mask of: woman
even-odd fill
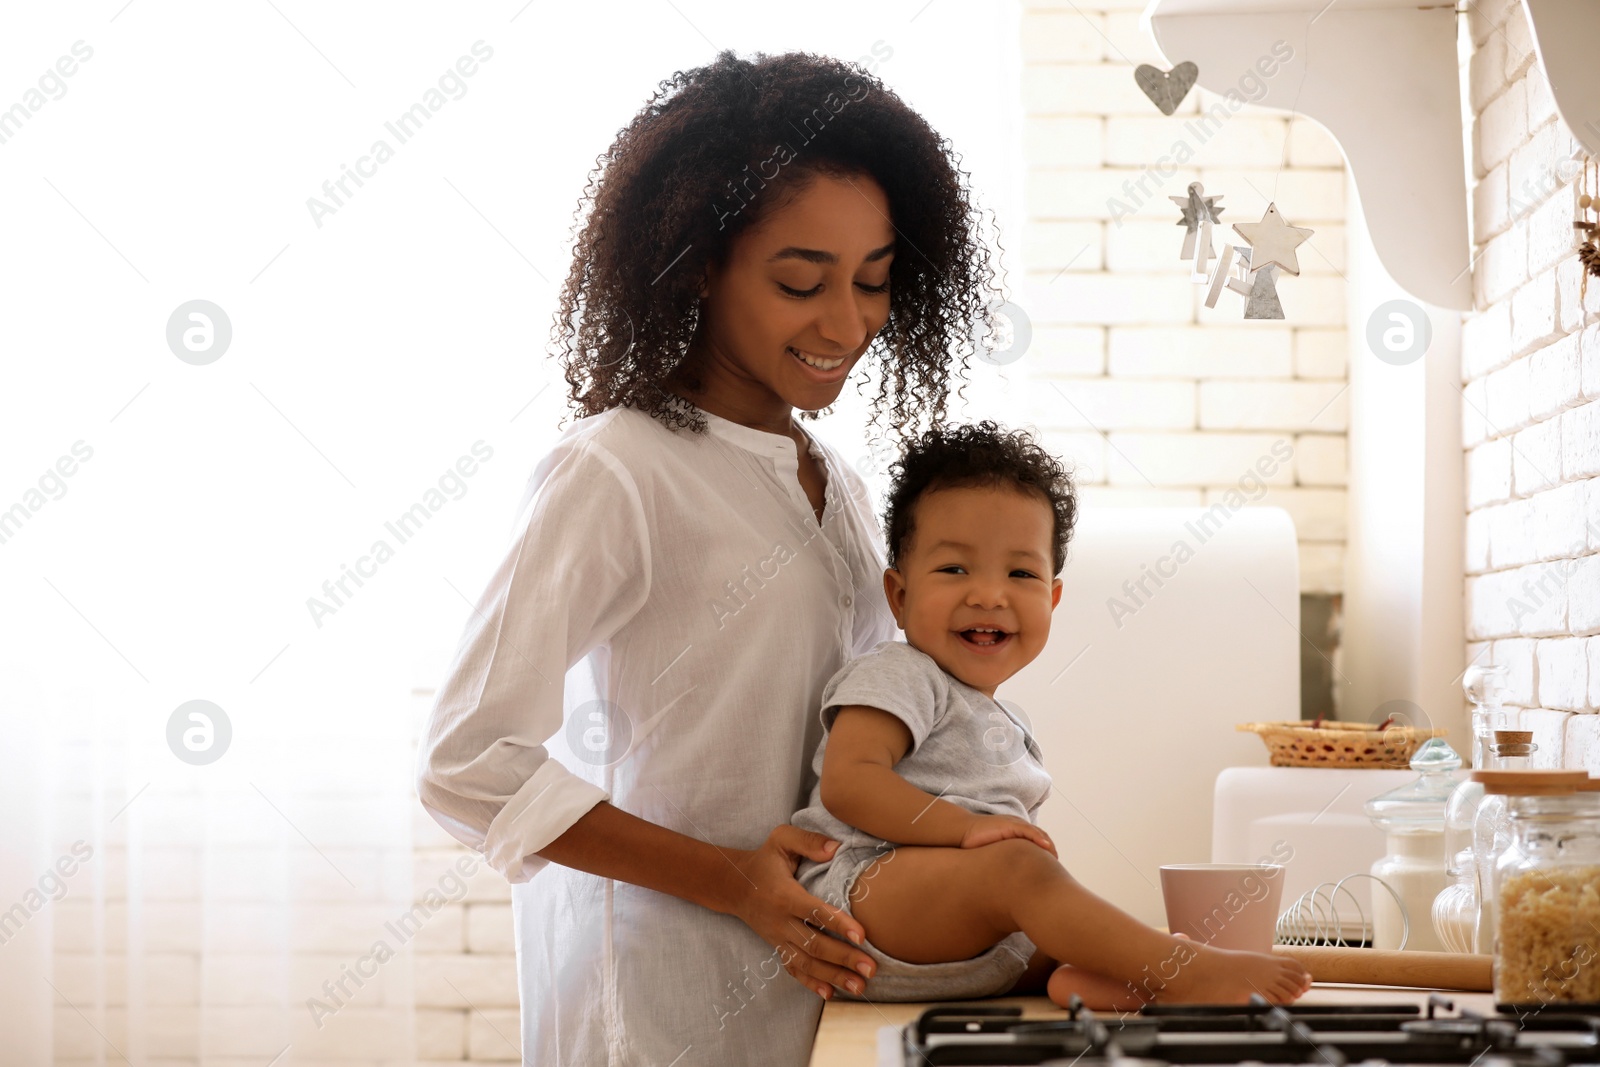
[[[787,824],[808,795],[822,686],[844,661],[898,632],[881,594],[884,551],[864,484],[845,459],[801,427],[828,406],[870,352],[880,373],[873,413],[906,434],[945,417],[952,354],[967,355],[975,322],[997,294],[953,152],[916,113],[858,66],[800,53],[742,61],[726,50],[711,65],[673,75],[602,156],[554,330],[578,418],[532,473],[514,539],[470,618],[422,742],[419,797],[434,818],[512,881],[525,1062],[543,1064],[806,1064],[822,1003],[836,986],[871,996],[869,956],[821,929],[860,941],[861,924],[802,890],[792,875],[800,857],[826,858],[835,843]],[[1041,959],[1026,980],[1037,987],[1049,973]]]

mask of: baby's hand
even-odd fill
[[[974,817],[963,836],[960,848],[974,848],[1011,838],[1027,838],[1060,859],[1049,837],[1037,826],[1027,821],[1008,815],[985,815]]]

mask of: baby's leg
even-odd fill
[[[905,846],[887,854],[855,883],[849,909],[866,929],[868,938],[884,952],[913,964],[965,960],[981,953],[1019,929],[1051,957],[1084,972],[1109,979],[1138,1001],[1242,1003],[1254,992],[1276,1003],[1290,1003],[1309,987],[1310,977],[1299,963],[1287,957],[1219,949],[1159,932],[1084,889],[1050,854],[1029,840],[1012,839],[972,849]],[[1123,1006],[1104,997],[1110,991],[1091,984],[1075,989],[1091,1007],[1111,1009]]]

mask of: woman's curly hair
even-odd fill
[[[675,427],[705,430],[699,410],[660,384],[684,361],[699,321],[700,284],[706,263],[725,263],[731,240],[801,192],[815,176],[871,174],[888,195],[898,248],[890,268],[890,315],[867,352],[883,370],[872,418],[889,406],[896,431],[945,421],[951,363],[977,351],[972,335],[980,317],[996,336],[994,310],[1003,302],[978,228],[983,216],[970,200],[956,152],[925,120],[861,65],[800,52],[744,60],[724,49],[710,65],[673,73],[598,159],[577,209],[583,221],[551,334],[579,419],[620,406],[636,407]],[[773,177],[751,178],[785,146],[792,155]],[[687,364],[678,374],[691,391],[702,387]],[[737,193],[754,179],[761,191],[745,204]],[[801,145],[800,129],[809,120],[814,135]]]
[[[914,507],[924,495],[940,489],[976,487],[1005,487],[1042,498],[1053,511],[1053,577],[1061,572],[1077,518],[1078,505],[1071,473],[1024,430],[1004,431],[993,421],[986,420],[973,424],[933,428],[909,443],[890,471],[892,482],[884,514],[889,567],[897,567],[914,534]]]

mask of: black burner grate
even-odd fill
[[[1242,1006],[1150,1005],[1138,1013],[1096,1013],[1074,1001],[1068,1019],[1023,1021],[1020,1008],[977,1004],[957,1004],[928,1009],[903,1030],[901,1041],[905,1067],[941,1067],[947,1065],[1048,1065],[1055,1067],[1159,1067],[1188,1064],[1314,1064],[1326,1067],[1373,1063],[1396,1065],[1456,1064],[1460,1067],[1558,1067],[1600,1063],[1600,1010],[1545,1008],[1483,1015],[1463,1009],[1457,1013],[1449,1000],[1433,994],[1425,1011],[1412,1004],[1272,1006],[1258,996]]]

